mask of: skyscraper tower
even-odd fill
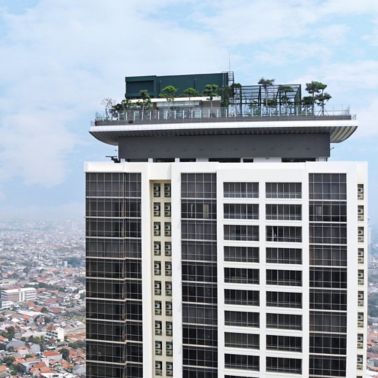
[[[90,162],[86,164],[87,376],[91,378],[128,377],[226,378],[247,377],[338,377],[359,378],[364,376],[367,312],[367,168],[365,162],[329,162],[330,144],[343,142],[357,129],[357,121],[346,111],[328,113],[311,105],[303,105],[300,85],[243,86],[233,83],[233,73],[195,75],[126,77],[126,101],[110,108],[105,116],[98,116],[89,132],[98,140],[118,147],[118,155],[110,162]],[[194,95],[185,97],[184,90],[189,87],[207,96]],[[167,96],[166,86],[174,87]],[[218,87],[219,96],[210,92]],[[161,92],[166,93],[166,98],[158,97]]]

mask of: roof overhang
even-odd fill
[[[117,145],[120,138],[139,136],[178,136],[223,135],[246,135],[299,134],[330,134],[330,143],[338,143],[342,142],[351,136],[357,128],[358,124],[356,120],[338,120],[278,121],[268,120],[270,121],[202,122],[173,123],[165,124],[128,124],[128,123],[112,125],[92,126],[89,131],[94,137],[103,142],[113,145]]]

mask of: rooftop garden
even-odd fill
[[[96,120],[126,120],[130,122],[145,120],[157,120],[199,118],[211,118],[285,116],[320,116],[349,115],[349,110],[344,110],[337,113],[326,111],[326,105],[332,96],[326,92],[327,84],[317,81],[312,81],[306,84],[305,89],[306,94],[302,95],[302,86],[298,84],[276,84],[274,79],[261,78],[257,84],[244,86],[232,81],[223,86],[212,83],[205,84],[201,92],[194,87],[180,88],[173,85],[167,85],[162,88],[158,96],[152,97],[147,89],[140,90],[138,94],[128,99],[127,93],[124,99],[118,102],[109,98],[104,99],[105,115],[97,116]]]

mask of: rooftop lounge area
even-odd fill
[[[313,82],[306,84],[307,97],[302,95],[302,86],[298,84],[274,84],[274,80],[261,79],[257,85],[243,85],[235,83],[233,72],[214,74],[180,75],[170,76],[148,76],[126,77],[126,89],[125,98],[119,102],[109,99],[104,99],[105,111],[96,114],[93,126],[144,124],[216,122],[270,121],[305,120],[351,120],[356,118],[350,114],[349,108],[336,109],[325,106],[332,96],[323,91],[328,85],[318,82]]]

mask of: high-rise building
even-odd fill
[[[328,161],[332,144],[343,142],[357,129],[357,120],[346,111],[328,112],[307,100],[302,101],[301,85],[269,85],[243,86],[233,83],[233,74],[126,77],[126,102],[108,107],[103,117],[98,116],[89,132],[101,141],[118,147],[118,155],[112,158],[113,162],[90,162],[86,164],[87,377],[129,377],[224,378],[249,377],[338,377],[359,378],[364,376],[367,314],[367,169],[365,163]],[[206,97],[195,94],[205,91]],[[183,91],[190,86],[194,91]],[[158,97],[162,91],[166,98]]]

